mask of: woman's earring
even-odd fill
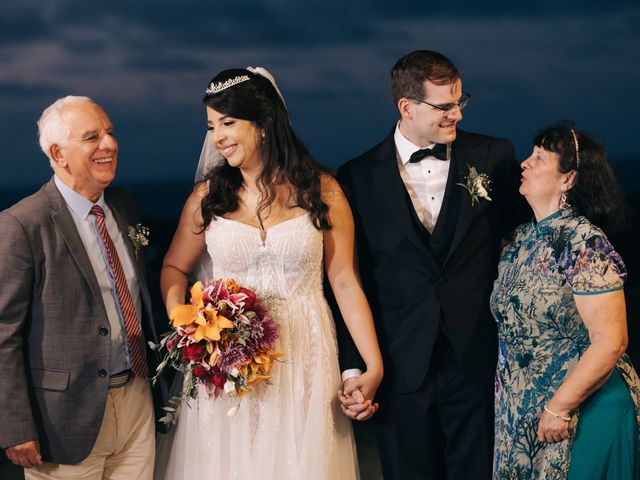
[[[559,205],[559,208],[564,210],[565,209],[569,208],[571,206],[568,202],[567,200],[567,196],[566,192],[562,191],[561,194]]]
[[[266,136],[264,129],[262,129],[261,134],[263,140]]]

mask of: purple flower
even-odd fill
[[[275,342],[278,336],[278,329],[277,325],[270,316],[263,313],[255,316],[252,323],[251,328],[253,334],[249,340],[248,345],[252,350],[268,350],[275,347]]]
[[[626,278],[627,274],[627,270],[622,258],[616,251],[612,249],[612,251],[607,255],[611,268],[622,278]]]
[[[576,272],[588,272],[590,269],[590,264],[595,254],[592,249],[583,244],[579,252],[575,261],[575,266]]]
[[[612,246],[605,238],[601,236],[596,236],[598,237],[593,238],[593,245],[594,243],[593,249],[597,252],[601,252],[605,255],[609,255],[610,253],[614,251]]]
[[[547,248],[544,252],[537,257],[533,273],[542,275],[546,277],[550,269],[551,270],[554,264],[555,260],[553,257],[553,248]]]
[[[563,270],[570,270],[573,266],[569,251],[569,249],[567,246],[562,252],[558,260],[558,264],[562,267]]]
[[[238,367],[246,361],[248,357],[247,353],[245,351],[244,347],[240,345],[236,345],[221,353],[216,365],[222,372],[227,372],[231,371],[234,367]]]

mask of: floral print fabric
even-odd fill
[[[571,443],[579,415],[575,415],[570,426],[570,440],[552,444],[540,443],[537,438],[538,420],[545,405],[575,366],[590,343],[588,332],[579,315],[573,296],[598,294],[621,289],[626,275],[625,265],[602,231],[569,209],[559,211],[535,224],[523,224],[515,230],[512,239],[501,254],[498,277],[495,281],[491,299],[491,308],[498,327],[499,339],[499,357],[496,375],[496,402],[494,479],[565,479],[569,468]],[[640,382],[627,357],[623,355],[616,366],[630,389],[640,424]]]

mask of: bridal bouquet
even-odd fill
[[[204,384],[215,399],[222,395],[240,398],[251,391],[258,382],[270,381],[273,362],[283,354],[274,349],[278,334],[278,327],[252,291],[237,284],[231,279],[210,280],[206,285],[199,281],[192,286],[190,304],[176,306],[169,315],[173,330],[164,336],[159,344],[151,344],[152,349],[167,350],[164,359],[157,368],[153,384],[168,364],[183,374],[183,385],[181,393],[170,400],[169,406],[163,407],[167,414],[159,420],[165,423],[175,423],[181,402],[197,396],[197,384]],[[229,410],[228,415],[232,417],[237,411],[239,404]]]

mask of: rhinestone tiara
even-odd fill
[[[248,75],[241,75],[233,78],[229,79],[224,82],[218,82],[217,84],[211,83],[206,90],[206,94],[209,95],[216,94],[233,86],[251,79]]]

